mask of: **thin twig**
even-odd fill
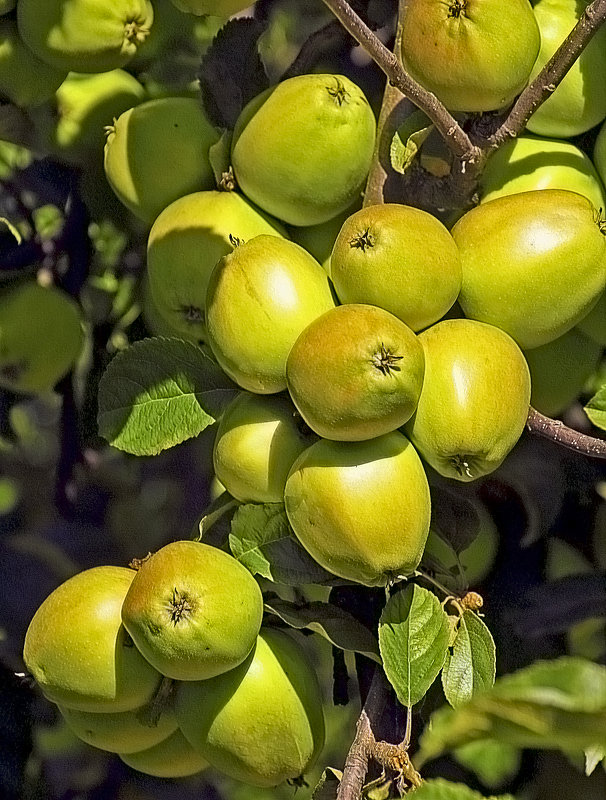
[[[526,424],[529,431],[545,438],[549,439],[562,446],[588,456],[598,458],[606,458],[606,440],[596,438],[571,429],[562,422],[545,416],[534,409],[530,408]]]

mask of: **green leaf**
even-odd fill
[[[323,569],[304,549],[293,533],[285,513],[283,504],[246,504],[240,507],[233,517],[229,542],[232,554],[254,574],[258,574],[271,581],[292,585],[313,583],[318,584],[331,584],[336,581],[335,577]]]
[[[238,390],[209,355],[194,344],[176,339],[157,337],[137,342],[115,356],[110,363],[100,381],[98,423],[100,435],[116,448],[138,456],[154,455],[187,439],[196,436],[217,419]]]
[[[453,754],[456,760],[467,769],[475,773],[484,785],[490,788],[498,788],[514,777],[519,770],[521,762],[521,752],[519,748],[505,742],[488,739],[471,742],[454,750]]]
[[[221,134],[220,138],[214,144],[210,146],[208,153],[208,159],[214,175],[215,181],[218,186],[221,184],[225,173],[228,173],[230,166],[232,135],[230,130],[224,129]]]
[[[586,749],[584,754],[585,756],[585,774],[588,776],[592,774],[600,763],[603,763],[606,758],[606,746],[600,745],[595,745]]]
[[[425,139],[430,135],[433,125],[422,111],[417,110],[411,114],[395,134],[390,147],[390,159],[392,167],[396,172],[403,174],[409,169]]]
[[[377,641],[372,632],[345,610],[331,604],[317,601],[312,602],[299,606],[277,597],[272,599],[265,604],[267,610],[278,616],[290,626],[298,629],[307,628],[319,634],[340,649],[361,653],[378,663],[381,663]]]
[[[410,585],[405,589],[392,596],[383,610],[379,624],[379,645],[386,675],[396,692],[399,701],[405,706],[410,707],[421,700],[441,670],[447,654],[450,635],[450,626],[448,618],[437,598],[432,592],[416,585]]]
[[[594,425],[603,430],[606,430],[606,383],[597,392],[588,402],[585,407],[585,411],[590,420]]]
[[[513,795],[500,795],[499,797],[491,796],[487,798],[463,784],[456,783],[452,783],[441,778],[424,781],[422,785],[411,792],[407,793],[406,797],[412,800],[514,800]]]
[[[474,740],[490,738],[522,747],[578,751],[606,744],[606,667],[581,658],[563,657],[553,661],[538,662],[514,673],[498,679],[492,688],[475,694],[469,702],[455,709],[443,708],[437,711],[422,736],[418,756],[415,762],[417,766],[447,751]]]
[[[335,800],[339,784],[342,778],[342,772],[331,767],[327,767],[323,772],[319,781],[312,793],[312,800]]]
[[[471,699],[475,692],[491,687],[494,683],[496,670],[496,655],[494,641],[488,628],[476,613],[466,610],[461,617],[452,649],[448,654],[442,673],[442,682],[445,695],[449,703],[455,708]]]
[[[16,240],[19,246],[22,242],[22,237],[18,229],[5,217],[0,217],[0,223],[3,223],[5,225]]]

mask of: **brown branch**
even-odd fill
[[[495,149],[506,141],[519,135],[534,112],[553,92],[606,18],[606,0],[594,0],[587,7],[572,31],[542,70],[520,95],[500,127],[488,140],[488,148]]]
[[[300,49],[298,54],[280,79],[283,80],[310,72],[320,56],[327,50],[334,47],[335,39],[342,36],[346,38],[346,33],[338,20],[331,20],[331,21],[311,34],[303,44]]]
[[[545,416],[534,409],[530,408],[526,424],[529,431],[552,441],[576,452],[595,458],[606,458],[606,440],[596,438],[579,432],[566,426],[563,422]]]

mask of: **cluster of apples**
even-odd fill
[[[24,662],[45,696],[57,705],[68,726],[86,743],[117,754],[134,769],[161,777],[184,777],[204,770],[209,764],[234,778],[257,786],[274,786],[287,779],[297,779],[312,765],[325,743],[322,698],[317,678],[303,647],[284,631],[262,627],[263,600],[259,585],[248,571],[228,553],[200,542],[182,541],[170,543],[132,568],[98,566],[76,574],[53,591],[40,606],[28,627],[24,647]]]

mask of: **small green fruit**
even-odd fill
[[[266,628],[259,635],[254,651],[242,665],[211,680],[179,685],[176,701],[176,713],[180,728],[192,746],[214,766],[229,776],[255,786],[273,787],[288,779],[299,778],[313,765],[324,744],[324,723],[321,691],[314,671],[303,648],[286,633]]]
[[[428,534],[430,518],[430,495],[426,476],[419,457],[406,437],[396,431],[368,441],[358,442],[335,442],[323,439],[310,446],[294,463],[287,480],[284,497],[287,516],[297,537],[305,548],[319,564],[335,575],[368,586],[385,585],[399,576],[411,574],[419,564]]]
[[[83,335],[81,314],[78,306],[66,293],[56,287],[44,287],[33,281],[29,281],[0,293],[0,386],[16,392],[39,393],[52,389],[60,379],[64,377],[74,365],[80,353],[83,343]]]
[[[208,763],[187,741],[178,728],[174,733],[159,743],[147,749],[132,753],[124,752],[119,754],[122,761],[133,769],[143,773],[162,778],[179,778],[197,774],[208,767]]]
[[[273,236],[261,235],[241,244],[217,263],[209,281],[206,302],[206,317],[208,341],[218,362],[227,374],[244,389],[261,394],[276,393],[286,388],[286,360],[292,346],[299,335],[310,323],[334,305],[329,279],[319,264],[302,248],[290,241]]]
[[[219,134],[207,118],[198,101],[188,97],[168,97],[149,101],[122,113],[108,130],[104,161],[105,174],[113,190],[124,205],[140,219],[151,224],[162,210],[179,198],[199,190],[212,189],[216,185],[208,156],[209,147],[218,140]],[[159,152],[171,168],[159,169],[156,158]]]
[[[159,313],[185,339],[198,342],[207,340],[204,310],[209,277],[218,260],[232,251],[234,241],[245,241],[260,234],[268,234],[280,237],[285,232],[278,223],[269,219],[240,195],[234,192],[205,191],[187,195],[170,204],[157,218],[150,231],[147,252],[147,269],[152,297]]]
[[[447,229],[434,217],[425,211],[398,204],[382,204],[366,207],[350,216],[344,223],[336,239],[331,258],[330,275],[339,299],[344,303],[366,303],[388,310],[416,332],[437,321],[446,314],[457,298],[461,285],[461,262],[456,245]]]
[[[55,589],[37,610],[26,632],[23,655],[26,666],[47,698],[63,706],[84,711],[101,712],[123,712],[139,708],[150,700],[160,683],[160,674],[138,653],[121,622],[120,613],[123,601],[135,575],[132,569],[110,566],[99,566],[76,574]]]
[[[374,149],[376,123],[373,113],[361,89],[342,75],[304,74],[284,81],[260,94],[246,105],[236,123],[232,145],[232,163],[237,182],[244,193],[267,212],[292,225],[315,225],[326,221],[348,208],[359,196],[369,169]]]
[[[418,335],[425,352],[425,379],[416,412],[404,428],[424,459],[441,475],[463,481],[473,480],[496,469],[514,446],[524,430],[530,401],[530,375],[524,356],[512,338],[499,328],[472,320],[462,319],[442,321]]]
[[[187,13],[194,14],[198,16],[209,15],[226,18],[249,7],[254,4],[254,0],[171,0],[174,6],[181,11]]]
[[[606,292],[603,292],[600,296],[599,300],[588,314],[580,320],[577,327],[581,332],[603,347],[606,347]]]
[[[216,477],[233,497],[243,502],[282,503],[287,475],[294,461],[302,451],[311,444],[315,437],[305,426],[289,399],[283,396],[263,396],[241,392],[225,411],[219,423],[213,450],[213,463]]]
[[[297,339],[289,353],[286,365],[287,386],[294,403],[308,425],[319,435],[327,439],[346,441],[358,441],[372,438],[396,429],[409,419],[416,407],[423,383],[424,363],[423,349],[416,336],[407,325],[384,309],[375,306],[351,303],[333,308],[309,324]]]
[[[122,608],[122,620],[136,646],[149,662],[164,675],[179,680],[201,680],[215,676],[240,664],[251,651],[261,624],[263,605],[261,591],[251,573],[230,555],[218,549],[199,542],[184,540],[166,545],[142,563],[124,600]]]

